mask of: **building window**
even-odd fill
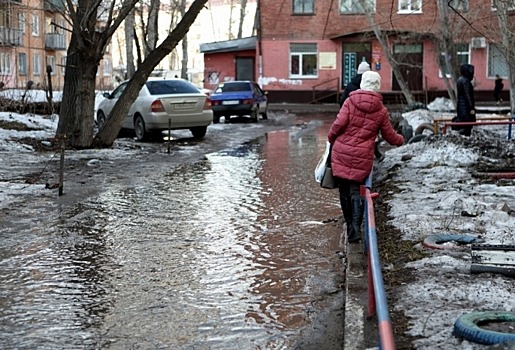
[[[399,13],[421,13],[422,11],[422,0],[399,0]]]
[[[10,53],[0,53],[0,75],[10,75],[11,73],[11,57]]]
[[[376,0],[366,0],[365,7],[363,7],[360,1],[352,0],[340,0],[340,14],[362,14],[368,12],[375,12],[375,8]]]
[[[110,76],[111,74],[111,65],[109,60],[104,60],[103,69],[103,75],[106,76]]]
[[[27,57],[26,53],[19,53],[18,58],[18,70],[20,75],[26,75],[27,73]]]
[[[18,16],[19,28],[23,34],[24,32],[25,34],[26,27],[26,23],[25,14],[23,13],[19,13]]]
[[[290,43],[290,78],[317,78],[317,44],[307,43]]]
[[[47,56],[46,58],[47,66],[50,66],[51,68],[51,75],[56,75],[56,60],[55,56]]]
[[[463,44],[456,44],[455,47],[456,51],[457,63],[458,67],[464,64],[470,63],[470,55],[469,44],[465,43],[461,43]],[[447,77],[451,77],[448,71],[446,66],[442,67],[443,70],[439,73],[442,78],[444,73]],[[444,58],[445,61],[445,53],[441,53]]]
[[[314,0],[293,0],[293,14],[314,14]]]
[[[448,6],[455,10],[465,12],[467,12],[469,8],[469,0],[449,0],[448,2]]]
[[[35,36],[39,36],[39,31],[40,33],[39,26],[39,17],[36,15],[32,15],[32,35]]]
[[[506,56],[504,53],[507,50],[501,45],[490,44],[488,50],[488,77],[493,77],[497,74],[502,77],[509,77],[509,68],[507,63]]]
[[[37,76],[40,75],[41,71],[41,58],[39,54],[34,54],[33,59],[33,75]]]
[[[61,57],[61,73],[64,77],[66,66],[66,57]]]

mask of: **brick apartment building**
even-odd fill
[[[5,88],[25,88],[30,80],[33,84],[33,88],[44,89],[48,86],[47,75],[47,66],[51,67],[52,86],[54,90],[62,90],[64,83],[64,79],[67,50],[70,37],[70,24],[63,18],[64,4],[63,0],[0,0],[0,84]],[[112,88],[112,65],[108,51],[100,65],[97,77],[97,88],[102,89]]]
[[[386,55],[375,35],[370,22],[358,0],[292,0],[286,1],[258,0],[258,23],[255,37],[226,42],[201,45],[206,68],[205,87],[212,88],[214,83],[251,76],[267,91],[272,102],[311,102],[328,91],[327,101],[335,101],[337,95],[354,75],[360,62],[365,59],[382,77],[382,88],[385,98],[402,99],[399,86]],[[374,9],[371,17],[383,33],[387,33],[390,48],[410,89],[419,101],[428,102],[438,96],[447,96],[445,80],[437,62],[441,53],[436,44],[436,38],[441,37],[440,13],[437,6],[437,0],[367,0]],[[459,63],[471,63],[476,67],[476,93],[484,100],[493,100],[492,92],[496,73],[506,79],[508,75],[508,64],[503,53],[500,36],[499,21],[491,0],[450,0],[451,8],[447,8],[449,29],[457,49],[457,59]],[[244,70],[250,60],[252,64],[252,71]],[[509,15],[515,22],[515,11]],[[253,40],[253,47],[248,40]]]

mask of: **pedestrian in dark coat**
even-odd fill
[[[362,75],[365,71],[371,71],[370,66],[366,61],[362,61],[358,67],[357,73],[351,80],[347,85],[342,94],[340,97],[339,101],[340,107],[342,106],[345,101],[349,96],[350,93],[360,88],[360,86]]]
[[[498,75],[496,75],[494,90],[494,97],[497,104],[502,103],[503,100],[502,99],[500,96],[504,86],[503,81],[503,79]]]
[[[362,76],[360,89],[350,93],[349,97],[344,103],[330,129],[327,140],[332,144],[331,163],[333,175],[337,178],[341,205],[347,227],[348,242],[358,242],[361,237],[361,226],[363,218],[363,204],[360,194],[360,187],[372,171],[374,156],[374,144],[379,132],[388,143],[399,146],[405,142],[404,138],[394,130],[391,124],[388,111],[383,104],[383,96],[379,93],[381,80],[378,72],[366,71]]]
[[[457,116],[456,121],[461,122],[476,122],[475,108],[474,89],[472,82],[474,78],[474,66],[469,64],[461,64],[460,71],[461,75],[457,81]],[[470,136],[471,134],[472,126],[464,126],[458,128],[459,133],[466,136]]]

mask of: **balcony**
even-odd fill
[[[52,50],[65,50],[66,48],[66,35],[62,34],[54,33],[48,33],[46,34],[45,35],[45,49]]]
[[[23,36],[23,31],[19,29],[0,27],[0,46],[21,46],[23,41],[22,42]]]
[[[61,12],[65,10],[65,1],[63,0],[45,0],[44,3],[44,8],[46,11],[55,12]]]

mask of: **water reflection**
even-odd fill
[[[175,169],[149,173],[130,182],[113,184],[100,195],[71,208],[44,207],[51,214],[44,218],[38,230],[27,228],[21,233],[6,227],[0,230],[1,321],[0,348],[114,348],[231,349],[289,349],[302,335],[302,330],[313,322],[313,315],[321,312],[317,303],[332,294],[343,303],[342,294],[335,294],[341,281],[341,261],[336,253],[339,249],[339,228],[321,222],[340,216],[338,200],[334,192],[320,189],[313,180],[313,170],[323,150],[327,130],[317,131],[300,136],[287,132],[275,132],[239,147],[208,155],[204,160]],[[25,220],[22,212],[13,227]]]

